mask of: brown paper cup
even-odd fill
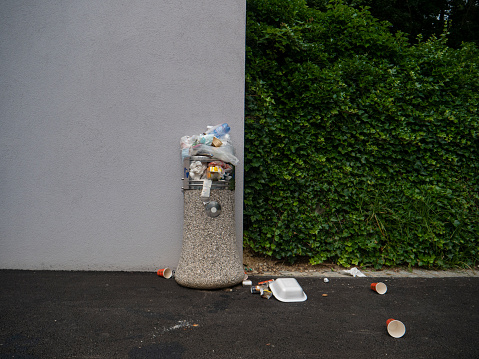
[[[161,277],[163,277],[167,279],[172,277],[172,270],[167,267],[166,268],[160,269],[157,271],[157,275]]]
[[[387,292],[387,288],[386,284],[382,283],[383,282],[380,282],[376,283],[371,283],[371,289],[379,294],[384,294]]]
[[[401,321],[391,318],[389,319],[388,319],[386,323],[387,325],[387,330],[390,336],[394,337],[395,338],[399,338],[403,336],[405,334],[406,330],[405,326]]]

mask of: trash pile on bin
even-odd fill
[[[190,180],[197,180],[208,179],[213,181],[224,180],[229,180],[232,178],[231,173],[233,169],[232,166],[222,161],[215,161],[217,160],[207,163],[199,161],[192,161],[189,170]]]
[[[182,160],[189,157],[198,156],[205,156],[212,157],[225,163],[229,163],[233,165],[238,165],[239,161],[235,154],[234,148],[231,142],[230,133],[230,126],[226,123],[225,123],[214,126],[208,126],[207,130],[203,133],[198,135],[186,136],[181,137],[180,142],[182,156]],[[195,175],[201,178],[206,178],[206,169],[194,168],[200,172],[195,172]],[[216,178],[224,176],[225,175],[221,173],[213,176]],[[197,162],[194,166],[198,166]]]
[[[234,186],[234,166],[238,164],[239,160],[235,155],[235,151],[230,138],[230,126],[226,123],[213,126],[209,126],[205,132],[201,134],[181,137],[180,142],[182,160],[184,164],[185,180],[185,185],[182,189],[202,189],[200,197],[205,204],[209,201],[211,189],[225,188],[225,186]]]

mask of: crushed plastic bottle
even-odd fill
[[[227,123],[223,123],[223,124],[218,125],[211,128],[206,131],[206,134],[212,134],[217,138],[219,139],[226,135],[230,130],[230,128],[228,124]]]

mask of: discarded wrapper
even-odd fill
[[[266,299],[270,299],[273,294],[272,291],[268,290],[264,290],[262,294],[261,293],[261,297]]]
[[[203,184],[202,191],[200,197],[203,202],[207,202],[209,200],[211,187],[212,185],[212,181],[209,179],[205,179],[203,180]]]
[[[255,287],[251,287],[251,293],[254,294],[258,294],[262,295],[264,290],[263,289],[261,286],[253,286]]]
[[[193,161],[190,165],[189,172],[190,178],[193,180],[199,180],[202,178],[203,174],[206,169],[206,165],[199,161]]]
[[[252,281],[250,280],[243,280],[242,285],[245,286],[252,286]]]
[[[367,277],[362,272],[355,267],[348,270],[343,270],[342,272],[345,274],[349,274],[353,276],[354,277]]]
[[[221,147],[222,143],[222,141],[215,137],[213,137],[212,144],[215,147]]]
[[[223,175],[223,168],[219,166],[212,166],[208,167],[206,172],[207,178],[207,179],[216,180],[220,180]]]
[[[324,282],[327,283],[329,282],[329,279],[328,278],[324,278]]]

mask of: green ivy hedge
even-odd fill
[[[303,0],[247,0],[245,156],[244,221],[245,245],[260,253],[293,262],[300,257],[307,257],[312,264],[330,261],[345,266],[357,265],[376,267],[402,265],[433,267],[471,266],[477,263],[479,230],[479,50],[470,43],[457,50],[446,47],[446,34],[410,46],[404,33],[391,34],[388,23],[378,21],[365,9],[358,10],[338,2],[331,3],[324,12],[308,8]]]

